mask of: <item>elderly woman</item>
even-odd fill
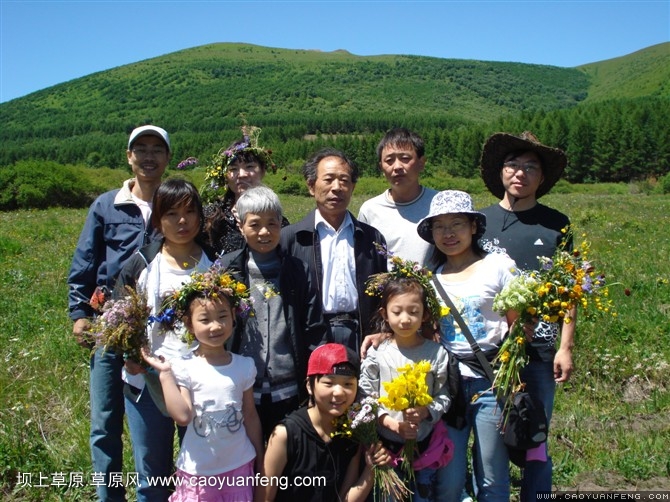
[[[258,139],[261,129],[253,126],[242,128],[243,138],[217,153],[206,175],[206,182],[201,191],[203,200],[206,204],[204,208],[205,221],[204,230],[205,241],[220,255],[243,248],[245,242],[238,227],[234,209],[237,199],[246,190],[260,185],[268,169],[276,170],[271,158],[271,151],[258,146]],[[286,226],[289,222],[284,218],[281,226]]]

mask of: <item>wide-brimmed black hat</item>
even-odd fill
[[[544,145],[529,131],[525,131],[519,136],[506,133],[496,133],[489,137],[484,146],[481,159],[480,168],[482,178],[489,191],[499,199],[504,197],[505,191],[501,177],[501,171],[504,160],[510,153],[517,151],[533,151],[539,156],[542,164],[542,173],[544,178],[536,193],[537,199],[549,192],[560,178],[567,164],[567,159],[565,154],[562,150]]]

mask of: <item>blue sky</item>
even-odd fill
[[[272,47],[330,51],[344,48],[355,55],[410,54],[447,58],[521,62],[569,67],[619,57],[658,43],[670,41],[670,0],[636,1],[477,1],[272,1],[94,0],[0,0],[0,103],[82,76],[203,44],[222,42],[243,42]]]

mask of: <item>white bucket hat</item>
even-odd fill
[[[456,190],[446,190],[440,192],[433,197],[430,207],[429,214],[418,223],[417,227],[417,231],[420,237],[429,243],[434,244],[431,227],[432,218],[440,215],[453,214],[466,214],[473,215],[478,227],[477,234],[483,234],[486,226],[486,218],[484,214],[475,210],[471,196],[465,192]]]

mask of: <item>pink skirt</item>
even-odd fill
[[[254,459],[248,463],[236,469],[221,474],[208,476],[198,475],[192,475],[180,470],[175,472],[175,491],[169,498],[169,502],[248,502],[253,500],[254,486],[252,480],[254,476]]]

